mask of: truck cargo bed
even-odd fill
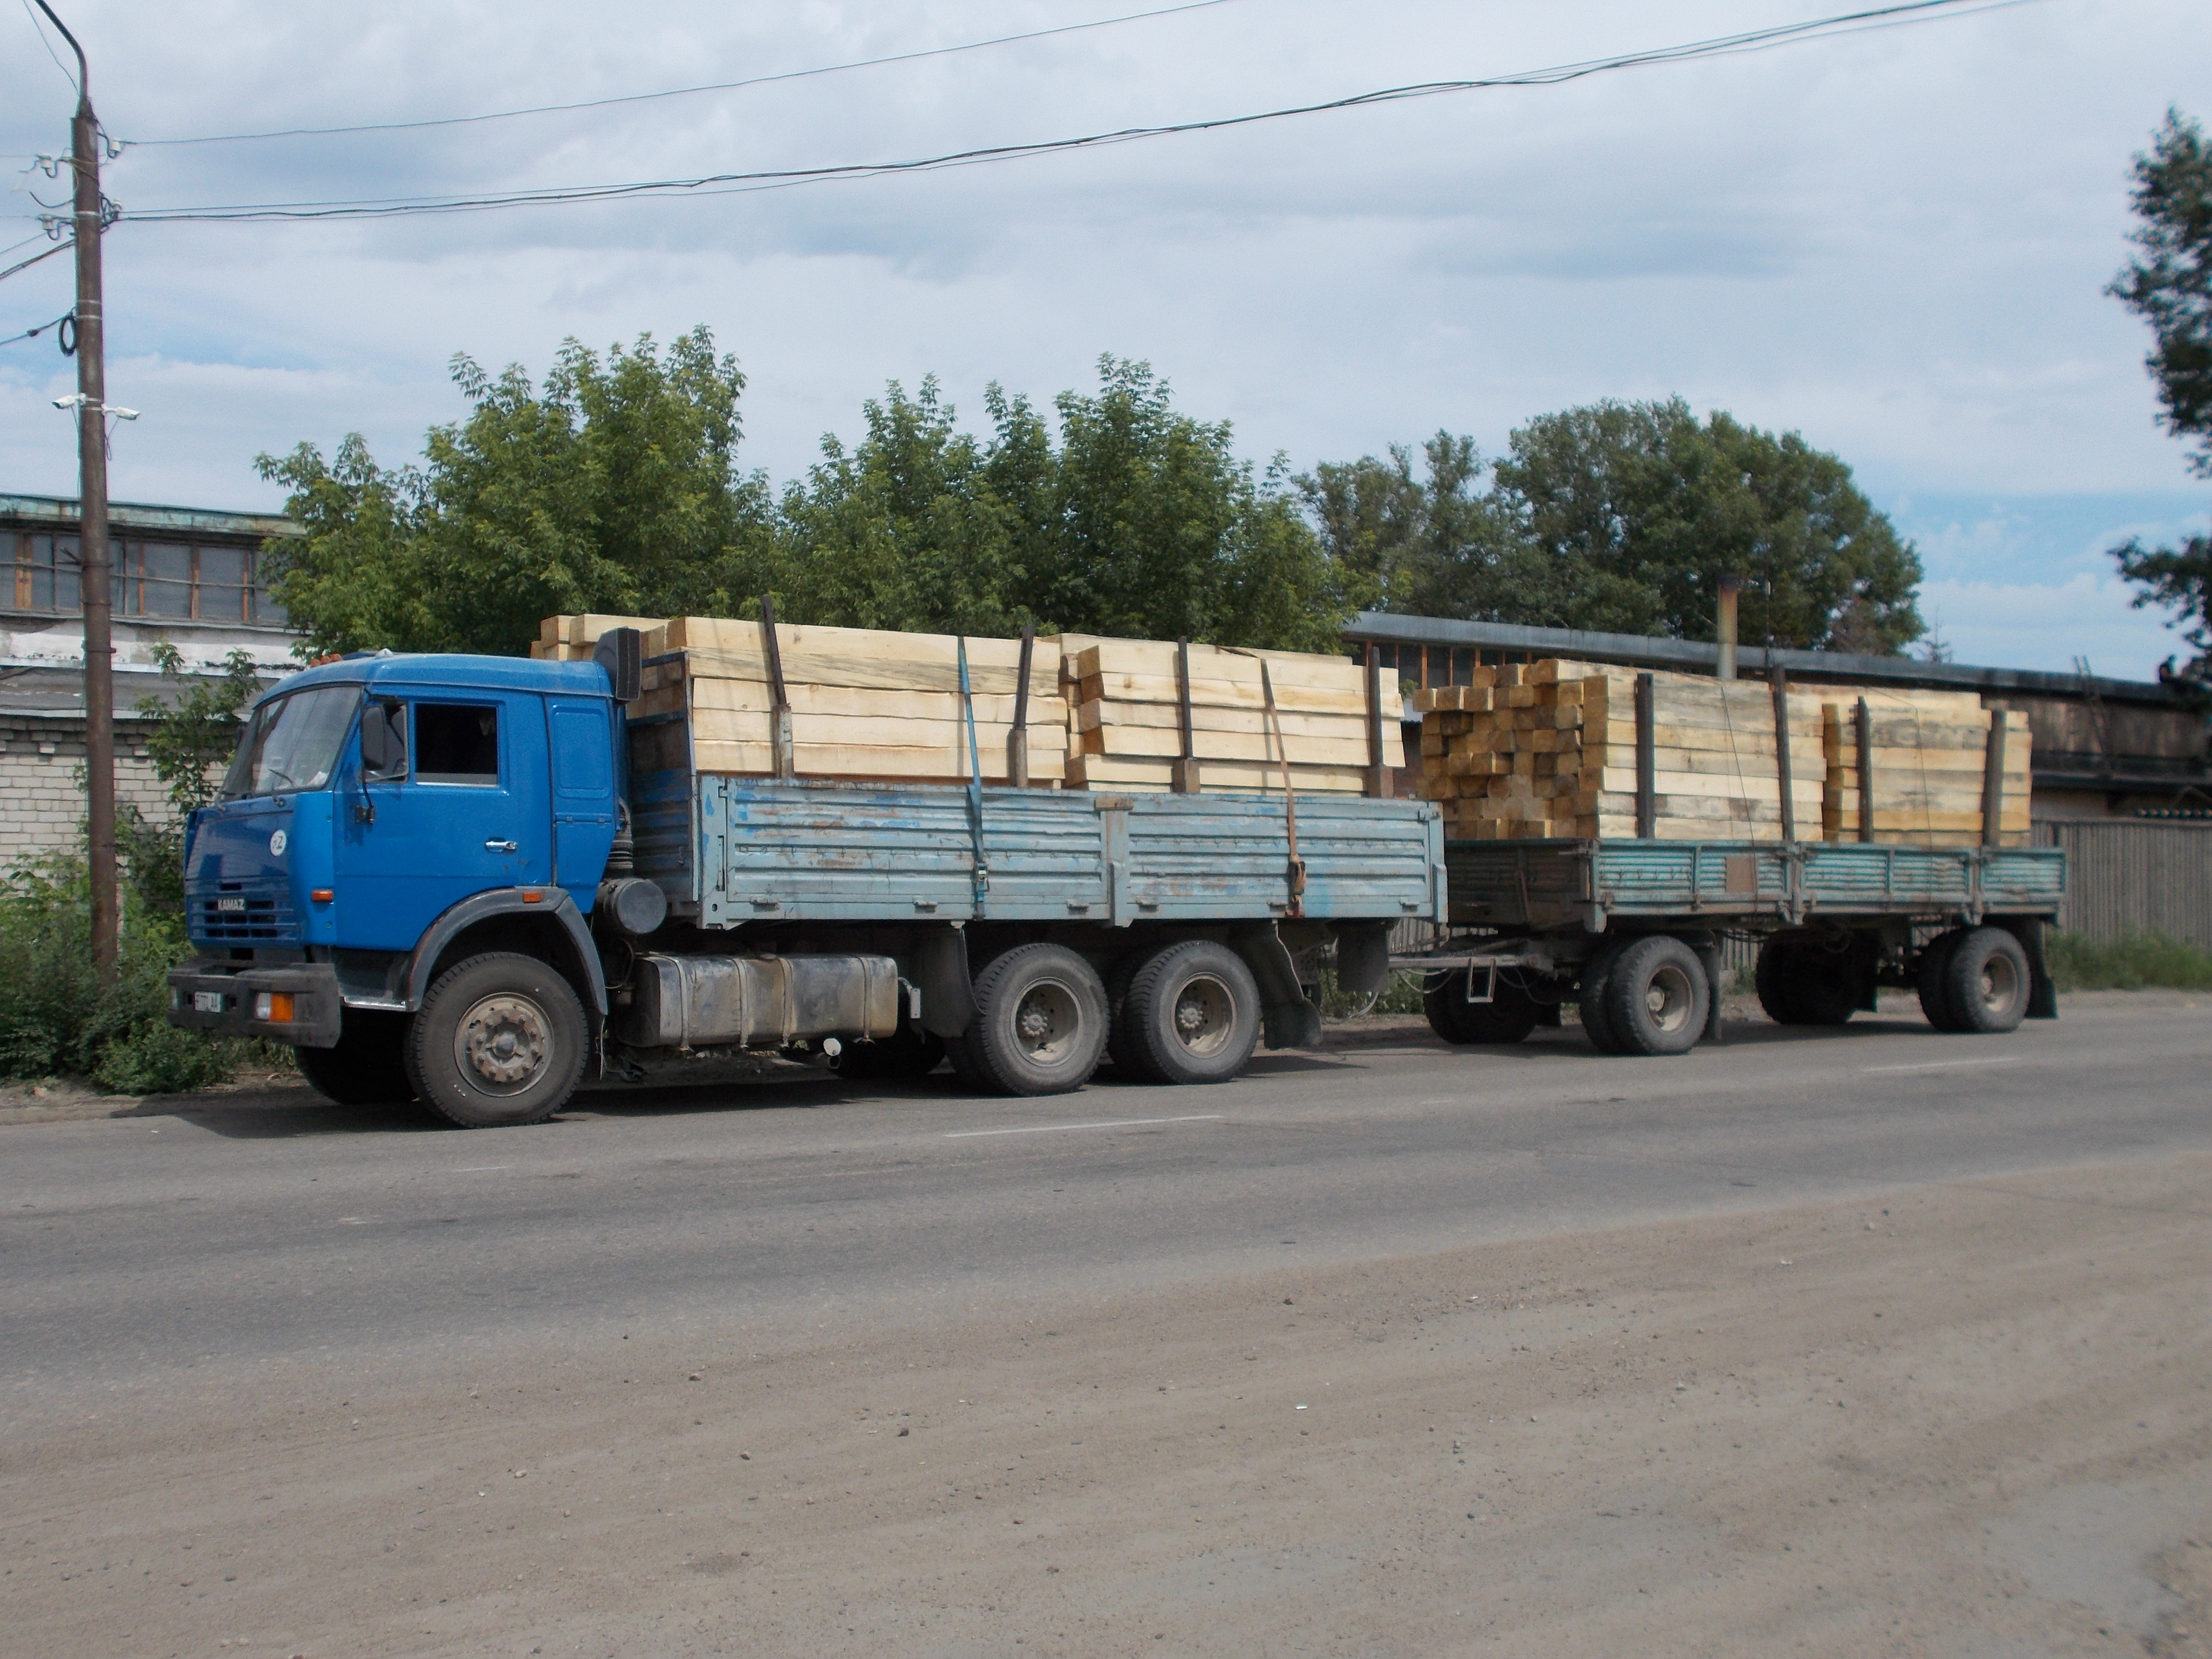
[[[1299,794],[1297,805],[1298,852],[1306,864],[1305,891],[1295,905],[1290,890],[1285,804],[1279,793],[1127,794],[1048,789],[986,788],[981,793],[981,851],[969,793],[957,787],[777,781],[672,770],[632,775],[637,872],[663,886],[675,915],[709,928],[786,921],[1097,921],[1120,927],[1155,921],[1444,920],[1444,848],[1439,812],[1429,802]]]
[[[2057,912],[2064,889],[2064,854],[2050,848],[1932,848],[1853,842],[1761,842],[1553,839],[1549,840],[1449,842],[1443,851],[1450,891],[1449,920],[1457,925],[1513,929],[1577,926],[1597,932],[1613,918],[1694,918],[1799,925],[1814,918],[1897,915],[1957,916],[1973,925],[1985,915],[2052,916]]]

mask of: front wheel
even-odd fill
[[[518,953],[494,952],[467,959],[441,975],[426,995],[404,1046],[408,1069],[419,1098],[450,1121],[465,1127],[513,1127],[540,1121],[562,1108],[580,1082],[589,1042],[585,1018],[574,991],[555,969],[537,958]]]
[[[1062,945],[1036,943],[1014,948],[992,960],[975,983],[979,1018],[958,1042],[995,1089],[1009,1095],[1030,1096],[1068,1092],[1084,1086],[1103,1059],[1108,1016],[1108,996],[1097,974],[1080,955]]]
[[[406,1015],[349,1009],[343,1012],[340,1042],[330,1049],[295,1048],[295,1061],[307,1083],[330,1101],[346,1106],[404,1103],[415,1099],[415,1090],[406,1070],[403,1054],[410,1024]]]
[[[1234,951],[1212,941],[1189,940],[1166,947],[1146,961],[1131,978],[1120,1013],[1120,1047],[1132,1071],[1150,1082],[1176,1085],[1228,1082],[1243,1068],[1258,1042],[1261,1024],[1258,987],[1249,969]]]
[[[1432,1030],[1441,1039],[1455,1045],[1509,1044],[1521,1042],[1534,1030],[1539,1018],[1539,1006],[1522,988],[1508,983],[1502,975],[1492,973],[1490,1000],[1479,1002],[1468,1000],[1472,970],[1463,969],[1434,976],[1424,991],[1424,1012]]]

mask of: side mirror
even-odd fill
[[[593,660],[607,673],[615,702],[624,704],[635,702],[641,696],[641,634],[633,628],[617,628],[602,635],[594,651]]]
[[[369,701],[363,708],[361,727],[362,782],[397,781],[408,775],[406,703],[396,701]]]

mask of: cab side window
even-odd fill
[[[419,703],[415,711],[416,779],[422,783],[496,787],[499,782],[498,710],[496,706]]]

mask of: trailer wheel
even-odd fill
[[[1632,1052],[1612,1031],[1607,994],[1612,972],[1620,957],[1636,939],[1617,937],[1604,943],[1583,965],[1580,978],[1579,1012],[1584,1032],[1601,1054],[1620,1054]]]
[[[1501,975],[1494,981],[1491,1002],[1469,1002],[1467,994],[1472,970],[1463,969],[1434,975],[1423,990],[1424,1012],[1433,1031],[1444,1041],[1456,1045],[1509,1044],[1522,1042],[1534,1028],[1540,1017],[1537,1004],[1522,988],[1508,983]]]
[[[1260,994],[1251,971],[1234,951],[1209,940],[1189,940],[1166,947],[1146,960],[1131,978],[1118,1020],[1120,1044],[1134,1074],[1153,1083],[1176,1085],[1217,1084],[1232,1079],[1249,1060],[1261,1036]]]
[[[915,1080],[927,1077],[945,1056],[945,1041],[902,1020],[894,1035],[866,1042],[846,1042],[833,1066],[839,1076],[856,1080]]]
[[[329,1049],[295,1048],[295,1060],[307,1082],[326,1098],[338,1104],[358,1105],[408,1103],[415,1098],[415,1089],[407,1074],[403,1053],[408,1030],[407,1015],[347,1009],[343,1015],[340,1042]]]
[[[1640,939],[1623,950],[1611,965],[1601,993],[1607,1031],[1617,1045],[1615,1052],[1660,1055],[1684,1054],[1695,1046],[1704,1032],[1710,1006],[1711,988],[1695,951],[1674,937],[1656,934]]]
[[[1778,1024],[1834,1027],[1848,1023],[1864,994],[1858,957],[1850,951],[1832,951],[1819,945],[1770,939],[1761,945],[1756,972],[1757,994],[1763,1010]]]
[[[1948,966],[1953,955],[1967,934],[1964,928],[1955,928],[1935,936],[1923,950],[1917,978],[1917,991],[1924,1015],[1931,1027],[1941,1032],[1952,1033],[1965,1030],[1952,1006],[1948,987]]]
[[[1966,931],[1944,963],[1943,977],[1948,1005],[1959,1030],[1982,1033],[2009,1032],[2022,1023],[2030,993],[2030,968],[2024,948],[2015,936],[2002,928],[1983,927]]]
[[[1057,945],[1031,944],[1017,947],[992,960],[975,983],[979,1019],[960,1040],[992,1086],[1006,1094],[1030,1096],[1073,1091],[1087,1082],[1104,1054],[1108,1006],[1106,993],[1094,969],[1077,952]]]
[[[417,1097],[451,1121],[465,1127],[512,1127],[541,1121],[564,1105],[580,1079],[589,1039],[581,1006],[565,978],[548,963],[521,953],[492,952],[465,960],[440,976],[425,996],[404,1051]]]

